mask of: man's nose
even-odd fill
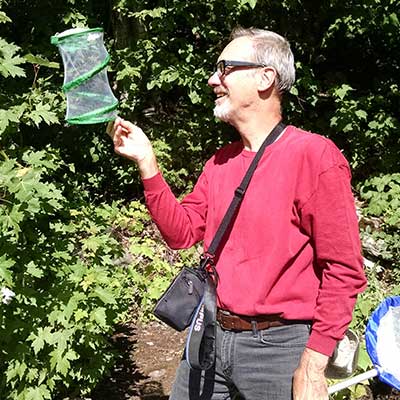
[[[214,87],[219,85],[221,83],[220,78],[217,71],[216,71],[209,77],[208,81],[208,85],[211,87]]]

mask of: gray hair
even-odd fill
[[[253,43],[255,62],[273,67],[276,70],[277,74],[275,85],[279,92],[289,91],[295,80],[295,74],[294,57],[290,47],[289,43],[285,38],[274,32],[266,30],[251,28],[247,29],[238,27],[231,34],[230,39],[233,40],[240,37],[247,37],[251,39]]]

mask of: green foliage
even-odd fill
[[[57,393],[72,385],[83,394],[91,389],[108,367],[112,359],[112,352],[107,337],[127,310],[131,294],[127,283],[128,275],[124,268],[113,266],[113,259],[123,251],[116,237],[113,226],[118,214],[117,205],[96,207],[90,206],[80,207],[65,196],[61,188],[49,181],[49,177],[63,166],[61,160],[49,152],[28,152],[24,153],[22,165],[10,159],[0,162],[0,287],[6,287],[16,293],[9,303],[0,305],[0,350],[2,361],[0,368],[0,387],[3,399],[50,399]]]
[[[366,205],[363,209],[366,221],[370,218],[375,218],[375,223],[368,223],[364,224],[362,231],[363,242],[372,259],[377,260],[382,269],[381,273],[384,279],[391,282],[394,288],[400,283],[400,217],[399,206],[400,184],[400,173],[393,173],[395,174],[382,175],[370,178],[363,183],[360,187],[360,197],[366,201]]]
[[[400,228],[400,173],[395,173],[371,178],[366,180],[361,187],[361,197],[368,201],[368,205],[364,208],[365,214],[382,217],[385,224],[391,227],[395,227]]]
[[[159,232],[150,218],[144,205],[137,201],[129,203],[129,205],[119,217],[116,222],[119,229],[123,234],[126,245],[126,250],[125,255],[116,262],[129,265],[128,273],[133,292],[133,297],[135,304],[135,310],[140,318],[147,320],[151,317],[151,312],[154,307],[155,302],[165,290],[183,265],[188,266],[192,266],[199,262],[200,257],[200,253],[196,247],[188,250],[178,252],[168,249]]]
[[[213,95],[206,83],[233,27],[238,25],[265,28],[280,32],[290,40],[296,59],[297,81],[284,103],[285,121],[331,137],[338,144],[352,164],[355,182],[364,201],[364,219],[378,222],[361,224],[366,257],[375,260],[375,268],[368,271],[370,284],[366,294],[360,295],[352,326],[361,333],[369,315],[383,296],[395,293],[399,277],[398,177],[400,84],[398,75],[400,55],[398,8],[396,0],[381,0],[340,2],[328,0],[315,7],[315,2],[303,0],[220,0],[200,1],[120,0],[101,2],[86,0],[43,0],[32,2],[25,0],[0,1],[0,285],[16,293],[8,304],[0,303],[0,390],[3,398],[24,399],[45,399],[66,394],[72,396],[89,391],[111,362],[112,354],[108,339],[116,322],[122,320],[132,299],[136,310],[147,319],[155,301],[179,267],[198,260],[197,249],[179,253],[168,250],[151,223],[142,204],[142,188],[135,166],[112,155],[112,146],[103,126],[64,126],[65,98],[61,91],[63,76],[60,57],[49,37],[70,27],[104,27],[106,43],[112,60],[109,70],[110,83],[120,101],[119,114],[139,124],[152,139],[163,174],[179,196],[191,188],[207,158],[219,147],[235,137],[233,130],[215,120],[212,113]],[[336,396],[356,397],[359,393],[349,390]],[[368,368],[368,361],[363,353],[360,369]]]
[[[0,38],[0,74],[4,77],[18,77],[25,76],[25,72],[19,65],[25,62],[23,58],[18,56],[17,53],[20,49],[19,47],[7,42],[3,39]]]
[[[57,124],[65,108],[63,96],[55,88],[50,74],[60,66],[35,49],[23,48],[28,54],[23,58],[19,56],[23,49],[4,39],[0,39],[1,75],[6,79],[0,89],[0,265],[0,285],[2,292],[0,307],[0,390],[2,399],[51,399],[63,393],[80,395],[89,392],[111,365],[114,355],[109,339],[116,324],[123,319],[131,302],[132,292],[129,285],[129,267],[113,265],[115,261],[123,252],[115,223],[120,208],[117,203],[97,206],[90,204],[85,186],[76,171],[77,165],[65,151],[66,145],[57,150],[55,146],[64,144],[57,132],[60,128],[55,125],[52,131],[46,125]],[[99,146],[88,155],[95,163]],[[2,11],[1,22],[10,22],[10,18]],[[22,70],[21,65],[33,69]]]
[[[11,21],[11,20],[4,12],[0,11],[0,23],[12,22]]]

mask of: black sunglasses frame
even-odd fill
[[[216,63],[215,70],[217,72],[219,76],[224,76],[226,73],[226,68],[229,67],[246,67],[255,68],[264,67],[268,66],[266,64],[262,64],[245,61],[225,60],[221,60]]]

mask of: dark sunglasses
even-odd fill
[[[216,65],[216,71],[220,77],[226,74],[226,68],[229,67],[248,67],[252,68],[265,67],[268,65],[244,61],[223,60],[220,60]]]

